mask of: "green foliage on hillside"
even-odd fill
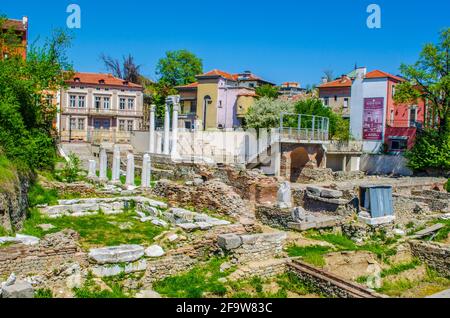
[[[56,112],[55,107],[46,101],[46,95],[48,91],[53,91],[64,85],[64,79],[67,74],[65,71],[71,68],[66,61],[65,50],[68,46],[70,39],[64,32],[58,31],[41,47],[32,46],[28,53],[26,62],[19,56],[12,56],[0,61],[0,146],[7,157],[18,165],[22,164],[32,169],[52,168],[56,156],[54,136],[52,125]],[[4,23],[4,19],[0,19],[0,25]]]

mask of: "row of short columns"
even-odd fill
[[[149,138],[149,153],[154,154],[158,154],[171,155],[172,158],[176,158],[178,155],[177,149],[178,133],[178,126],[179,104],[174,104],[172,107],[172,125],[170,125],[170,105],[166,104],[165,107],[164,128],[163,139],[157,138],[156,135],[156,127],[155,116],[156,106],[152,105],[150,109]],[[172,131],[170,131],[170,126],[172,126]]]
[[[120,177],[121,155],[120,149],[118,145],[115,144],[113,154],[112,171],[111,184],[121,184]],[[150,188],[151,180],[151,159],[149,154],[144,154],[142,162],[141,188],[146,189]],[[135,188],[135,158],[133,153],[129,152],[127,155],[126,172],[126,180],[125,185],[130,189]],[[99,156],[99,181],[104,182],[108,182],[109,180],[107,174],[107,156],[105,148],[101,148]],[[88,179],[97,179],[96,168],[96,160],[90,160],[89,164]]]

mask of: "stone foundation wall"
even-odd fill
[[[173,250],[168,251],[164,257],[154,260],[148,260],[147,265],[147,269],[143,278],[143,283],[148,284],[162,279],[166,277],[186,271],[202,260],[206,260],[213,255],[217,255],[222,252],[217,243],[217,236],[223,234],[236,234],[238,235],[246,233],[246,229],[242,225],[236,224],[212,229],[203,236],[193,241],[187,242],[185,245]]]
[[[276,257],[282,255],[283,249],[283,243],[287,236],[286,233],[269,233],[265,234],[258,234],[240,235],[242,243],[238,248],[232,250],[232,254],[235,259],[238,263],[245,263],[262,260],[261,261]]]
[[[38,245],[32,246],[28,246],[21,244],[14,245],[0,248],[0,276],[6,277],[13,273],[24,276],[31,275],[45,274],[53,269],[57,269],[68,263],[76,262],[80,263],[87,264],[87,255],[80,250],[77,245],[78,234],[73,231],[67,230],[65,231],[45,236]]]
[[[287,229],[289,222],[294,222],[294,219],[292,218],[291,209],[282,209],[278,207],[274,206],[266,206],[262,205],[256,207],[256,218],[262,223],[269,226],[276,228]]]
[[[429,266],[434,269],[441,275],[446,277],[450,277],[450,245],[446,244],[432,242],[428,242],[413,240],[415,241],[409,241],[410,246],[412,255],[418,258],[424,262]]]
[[[287,270],[287,265],[290,261],[290,258],[274,259],[266,261],[260,262],[253,262],[241,267],[231,274],[227,279],[234,280],[247,279],[256,276],[262,278],[266,278],[275,277],[286,272]]]

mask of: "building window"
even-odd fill
[[[401,138],[403,139],[398,138],[400,139],[391,139],[391,150],[394,151],[403,151],[407,150],[407,139]]]
[[[133,131],[133,120],[128,120],[127,123],[127,130],[129,131]]]
[[[409,117],[410,125],[411,127],[415,127],[416,126],[417,116],[417,109],[416,107],[412,107],[411,109],[410,107],[410,112]]]
[[[74,95],[70,95],[69,100],[70,98],[70,105],[69,103],[70,107],[74,108],[75,106],[76,108],[76,96]]]
[[[396,90],[396,86],[394,84],[392,87],[392,97],[396,96],[395,95]]]
[[[129,100],[128,98],[128,109],[131,110],[134,108],[134,99],[130,98]]]
[[[194,100],[192,102],[191,100],[190,108],[190,112],[192,113],[196,113],[197,109],[197,102],[198,101]]]
[[[394,110],[391,110],[390,113],[390,125],[393,126],[394,124],[394,118],[395,114]]]
[[[119,107],[120,110],[125,110],[126,100],[125,98],[120,98]]]
[[[70,118],[70,128],[71,130],[75,130],[76,128],[76,119],[74,118]]]
[[[103,100],[103,105],[104,109],[109,109],[110,107],[110,98],[108,97],[104,97]]]
[[[220,99],[219,102],[218,108],[222,108],[222,102]]]
[[[78,99],[78,107],[80,108],[84,108],[85,106],[85,96],[79,96]]]
[[[79,118],[78,121],[78,129],[80,130],[84,130],[85,128],[85,119],[83,118]]]
[[[337,102],[338,98],[338,96],[334,96],[334,101]]]
[[[101,97],[96,96],[95,99],[95,108],[98,109],[100,108],[101,104]]]
[[[323,101],[324,101],[324,105],[327,106],[329,106],[329,98],[327,97],[325,97]]]
[[[255,84],[253,83],[249,83],[249,87],[254,88],[255,86]]]
[[[344,106],[344,108],[348,108],[349,100],[348,98],[344,98],[343,108]]]
[[[125,120],[119,120],[119,131],[124,131],[125,129]]]

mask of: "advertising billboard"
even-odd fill
[[[363,124],[363,139],[370,141],[381,141],[383,136],[383,129],[384,111],[383,113],[384,105],[384,98],[365,98],[364,101]]]

